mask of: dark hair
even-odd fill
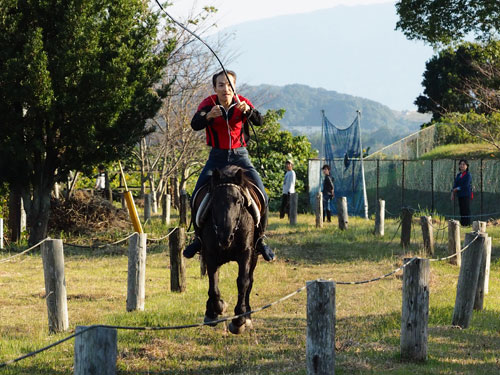
[[[98,166],[98,170],[104,170],[105,168],[103,164],[101,164]]]
[[[469,168],[469,164],[467,160],[465,159],[461,159],[459,162],[459,164],[463,162],[467,167],[467,172]]]
[[[217,78],[221,75],[225,75],[224,71],[221,71],[213,75],[212,79],[213,87],[217,86],[216,85]],[[231,70],[226,70],[226,73],[231,76],[233,77],[235,84],[236,82],[236,77],[237,77],[235,72]]]
[[[331,170],[330,166],[327,164],[325,164],[322,168],[322,170],[327,169],[329,172]]]

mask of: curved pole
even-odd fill
[[[208,48],[215,57],[219,63],[225,75],[234,94],[235,98],[239,105],[240,104],[241,104],[240,100],[230,79],[229,78],[228,74],[223,64],[213,49],[204,41],[196,34],[190,30],[185,26],[172,17],[163,7],[158,0],[155,0],[156,3],[165,14],[176,24],[184,30],[188,32],[188,33],[192,35]]]

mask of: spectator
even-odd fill
[[[456,195],[458,198],[459,208],[461,217],[460,222],[462,226],[471,226],[471,217],[470,202],[473,196],[472,189],[472,178],[469,172],[469,165],[467,160],[463,159],[459,161],[459,172],[456,177],[454,183],[451,195],[451,200],[453,200]]]
[[[322,189],[323,203],[323,221],[325,221],[325,215],[328,222],[332,222],[331,221],[330,200],[334,198],[334,186],[333,179],[330,175],[331,167],[326,163],[322,168],[323,173],[325,177],[323,183]]]
[[[293,169],[293,163],[291,160],[287,160],[285,164],[286,171],[284,178],[282,193],[282,198],[280,212],[280,218],[284,218],[285,213],[289,214],[289,210],[290,196],[291,194],[295,193],[295,189],[296,175]]]

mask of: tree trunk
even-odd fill
[[[31,203],[31,207],[28,219],[30,228],[29,245],[31,246],[37,243],[47,237],[48,229],[48,224],[50,213],[50,199],[52,187],[54,182],[53,180],[53,176],[41,176],[46,181],[42,181],[39,185],[33,186],[33,195]]]
[[[9,204],[9,210],[8,221],[10,233],[10,242],[18,242],[21,238],[21,198],[22,200],[21,188],[18,186],[10,185]]]

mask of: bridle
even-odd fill
[[[214,191],[219,188],[224,187],[232,187],[237,189],[242,199],[239,204],[239,208],[238,215],[236,220],[236,224],[233,228],[231,233],[229,234],[230,242],[234,239],[234,234],[239,228],[241,222],[242,212],[245,209],[244,204],[245,199],[247,199],[246,195],[244,192],[243,188],[239,185],[232,183],[222,183],[217,185],[213,189]],[[218,233],[218,229],[214,219],[214,214],[216,210],[212,208],[212,223],[214,231],[216,235],[216,237]]]

